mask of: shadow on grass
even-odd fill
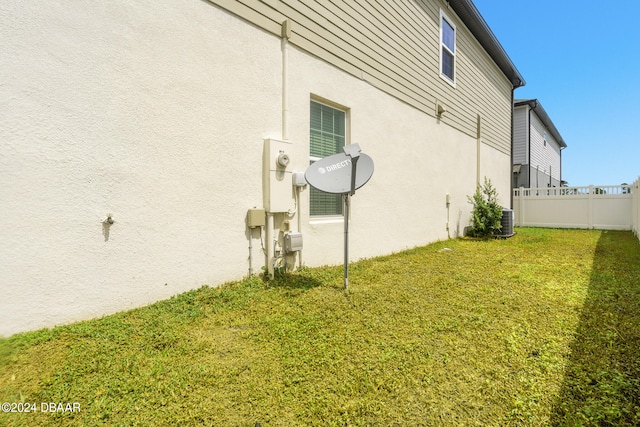
[[[276,276],[269,284],[269,286],[281,288],[293,291],[307,291],[322,285],[322,281],[312,276],[304,270],[291,273],[282,273],[276,274]]]
[[[584,425],[615,426],[640,425],[640,245],[637,238],[630,232],[603,231],[597,244],[588,292],[581,314],[579,323],[569,357],[563,385],[553,410],[552,421],[554,426],[580,426]]]

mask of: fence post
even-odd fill
[[[525,226],[524,220],[525,216],[525,212],[524,211],[525,207],[524,200],[524,187],[521,186],[519,189],[519,196],[518,200],[519,212],[518,214],[519,226]]]
[[[636,180],[631,186],[631,208],[633,209],[632,220],[631,219],[633,231],[638,239],[640,239],[640,176]]]
[[[587,222],[588,220],[587,227],[589,229],[593,229],[593,205],[594,191],[594,187],[593,185],[589,185],[588,206],[588,217]]]

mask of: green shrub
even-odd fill
[[[471,224],[471,234],[475,237],[489,238],[501,230],[502,206],[498,204],[497,199],[498,195],[497,191],[492,185],[490,180],[485,177],[483,185],[478,185],[472,198],[468,196],[469,203],[473,205]]]

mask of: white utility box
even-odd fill
[[[292,185],[292,170],[291,172],[289,153],[291,151],[292,143],[273,139],[265,139],[263,150],[263,204],[266,211],[270,213],[287,212],[294,208],[294,197]]]
[[[306,187],[307,183],[306,178],[305,180],[304,172],[294,172],[292,175],[292,182],[294,187]]]
[[[287,253],[299,251],[303,249],[303,242],[302,233],[298,232],[289,232],[284,235],[284,248]]]

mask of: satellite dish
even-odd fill
[[[344,153],[339,153],[322,159],[315,162],[306,169],[305,176],[306,181],[313,187],[323,192],[335,194],[344,194],[352,191],[351,185],[352,167],[354,162],[351,156]],[[359,153],[357,160],[356,174],[354,191],[360,188],[368,182],[372,175],[374,170],[373,160],[367,155],[363,153]]]
[[[344,223],[344,287],[348,290],[348,266],[349,262],[348,241],[348,232],[350,199],[355,191],[367,183],[373,174],[374,169],[373,160],[367,155],[360,152],[359,144],[351,144],[343,147],[344,152],[323,158],[309,166],[305,173],[305,179],[314,188],[327,193],[342,194],[345,208]]]

